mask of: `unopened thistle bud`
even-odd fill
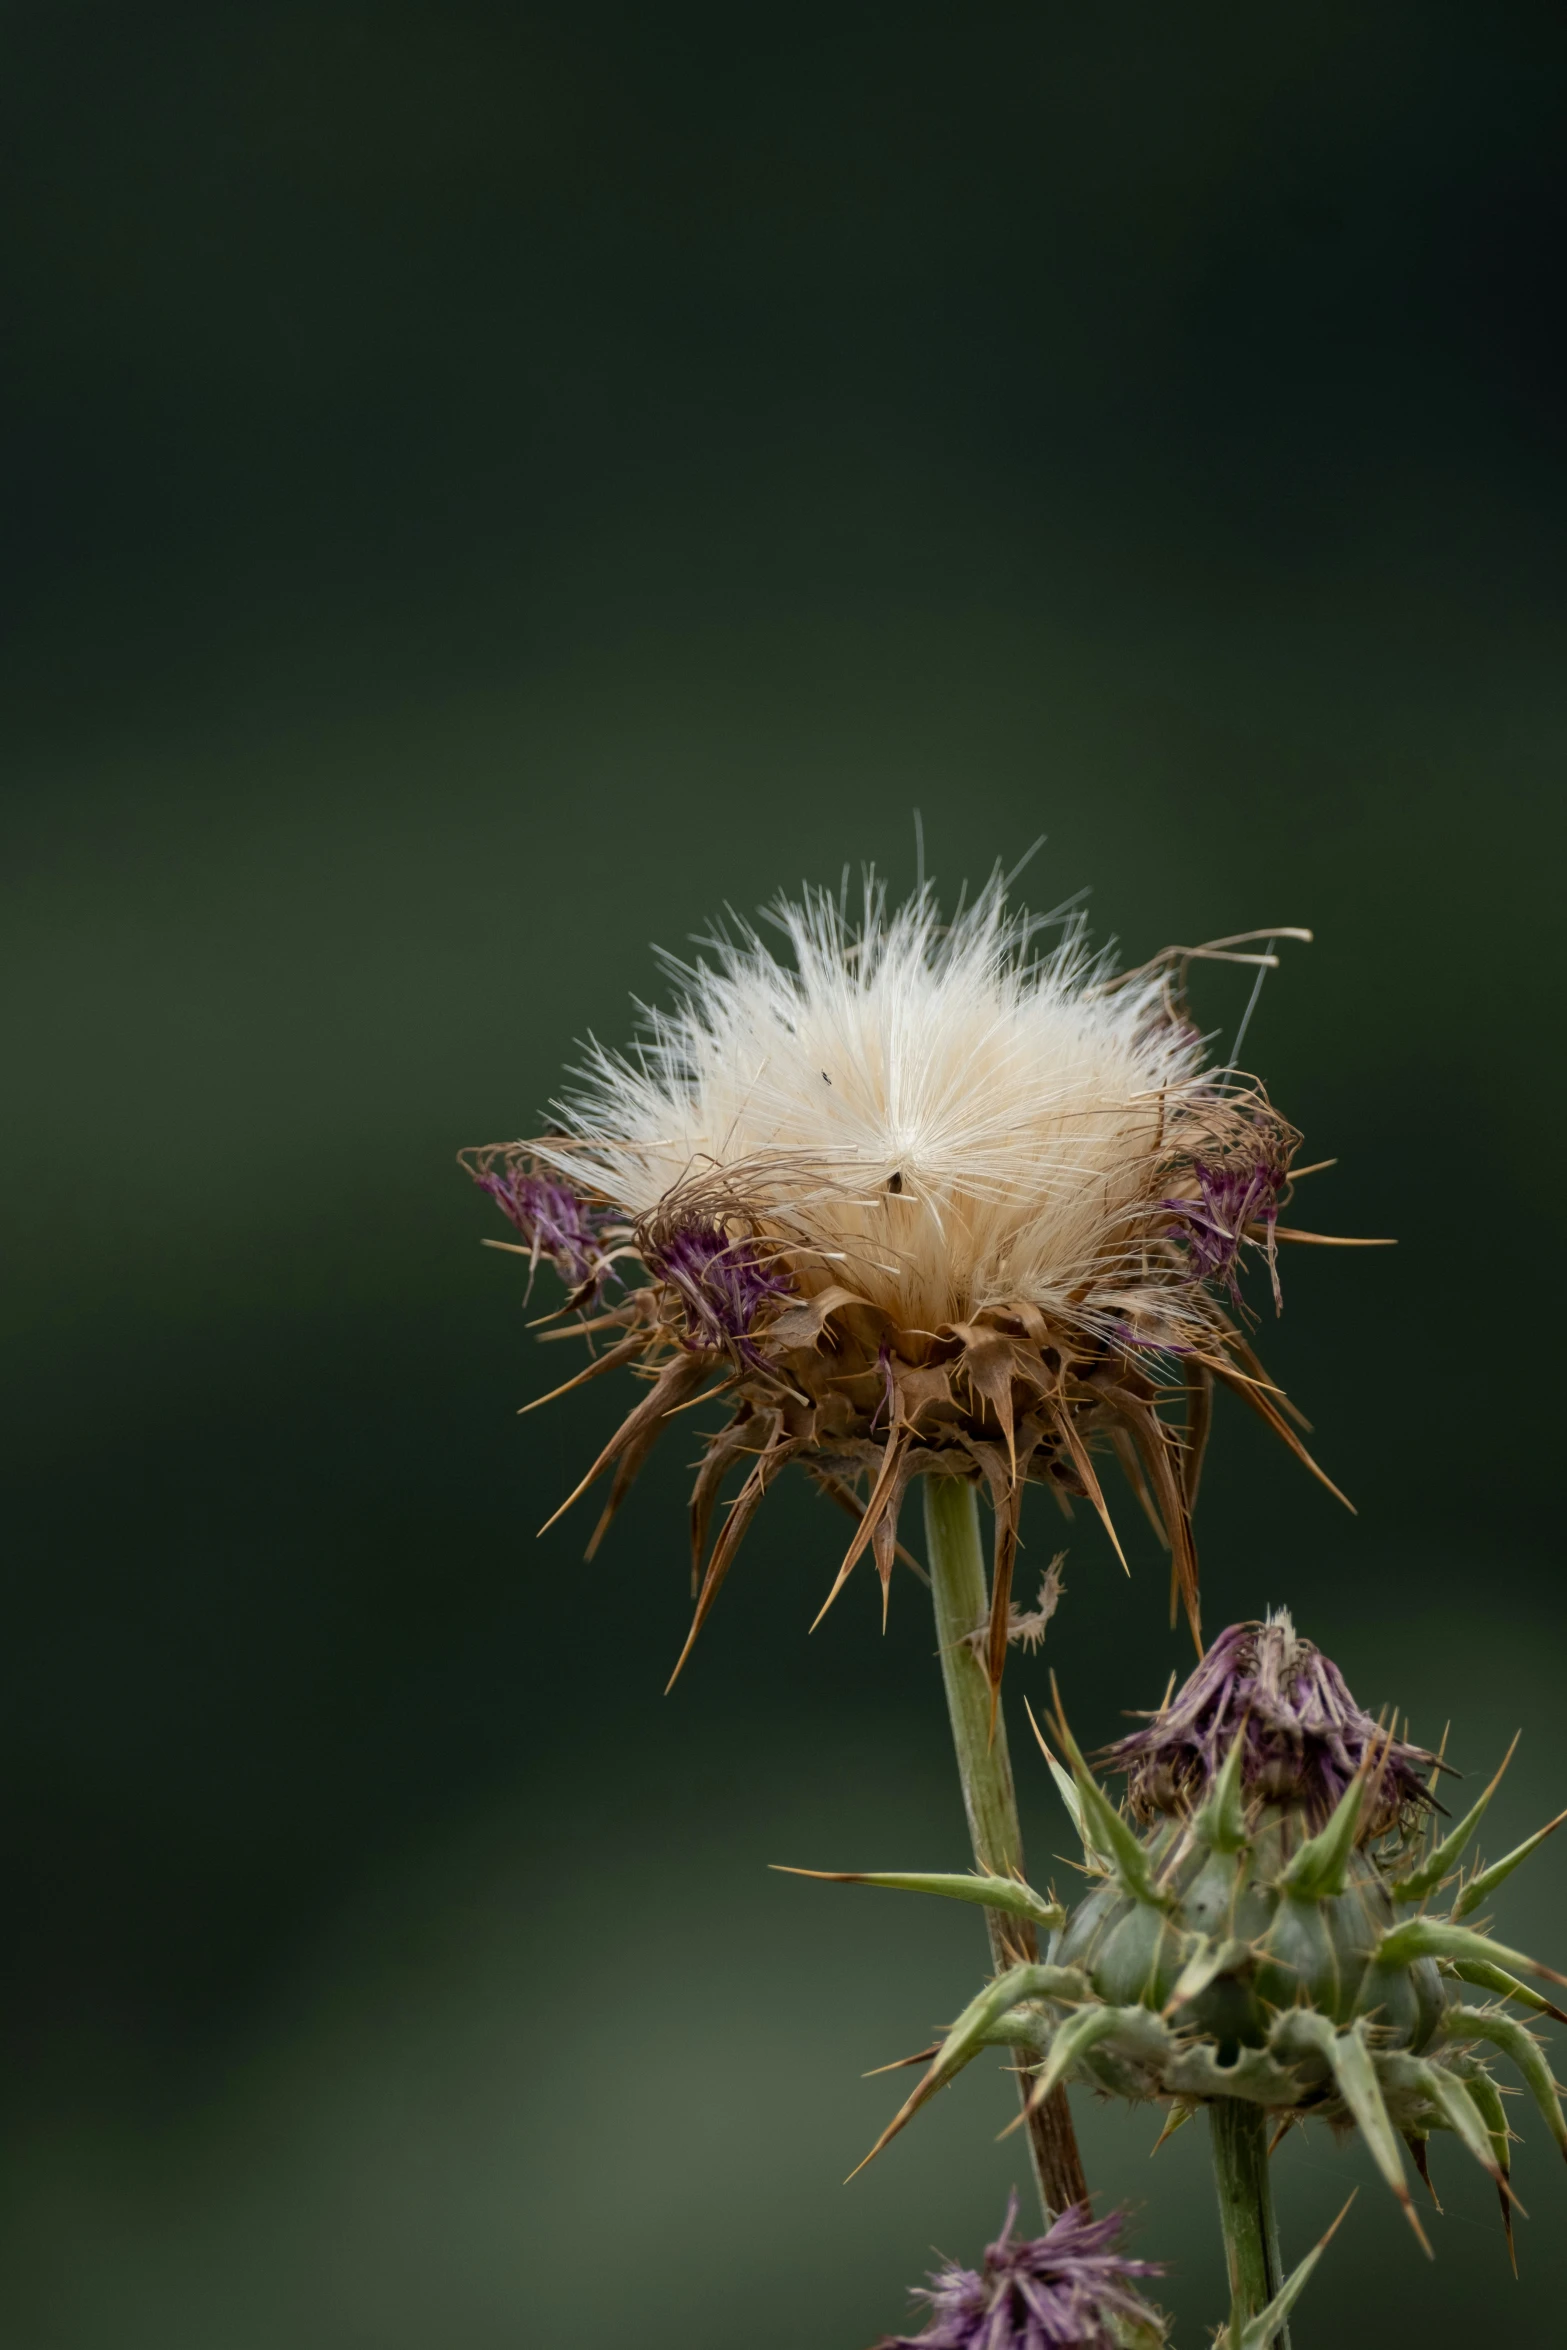
[[[1094,1508],[1117,1543],[1096,1460],[1109,1447],[1172,1553],[1173,1577],[1197,1636],[1197,1565],[1190,1524],[1215,1383],[1233,1390],[1313,1468],[1251,1349],[1239,1311],[1241,1267],[1260,1255],[1276,1294],[1276,1243],[1303,1236],[1278,1224],[1299,1139],[1254,1080],[1209,1064],[1179,995],[1191,953],[1266,964],[1232,940],[1117,974],[1073,916],[1047,952],[1036,919],[1008,913],[999,879],[948,924],[925,889],[895,912],[871,886],[858,928],[822,893],[771,910],[793,958],[781,962],[750,929],[711,941],[712,961],[670,965],[680,991],[674,1010],[648,1012],[642,1042],[628,1055],[593,1046],[549,1137],[469,1154],[471,1170],[518,1228],[532,1265],[548,1257],[571,1286],[578,1334],[616,1338],[580,1377],[631,1364],[652,1382],[576,1490],[616,1472],[590,1555],[667,1420],[704,1392],[724,1395],[731,1417],[709,1440],[692,1498],[696,1636],[767,1486],[786,1463],[801,1463],[859,1522],[828,1601],[868,1551],[887,1589],[908,1483],[924,1473],[965,1478],[988,1488],[997,1525],[988,1667],[997,1684],[1005,1654],[1021,1492],[1026,1482]],[[719,1491],[731,1469],[744,1477],[709,1551]],[[646,1276],[609,1304],[605,1286],[636,1266]]]
[[[875,2151],[985,2046],[1012,2045],[1033,2063],[1036,2102],[1072,2078],[1134,2101],[1163,2101],[1170,2130],[1207,2103],[1239,2101],[1261,2110],[1276,2130],[1313,2119],[1357,2129],[1424,2244],[1402,2165],[1401,2139],[1425,2177],[1429,2136],[1450,2133],[1497,2183],[1511,2243],[1510,2134],[1490,2064],[1497,2055],[1511,2063],[1564,2155],[1567,2125],[1542,2047],[1518,2015],[1567,2017],[1528,1977],[1562,1985],[1567,1978],[1491,1937],[1482,1913],[1491,1895],[1561,1822],[1557,1819],[1491,1866],[1461,1867],[1502,1771],[1452,1829],[1443,1830],[1427,1779],[1438,1759],[1372,1720],[1355,1702],[1336,1667],[1279,1616],[1227,1629],[1183,1688],[1107,1757],[1131,1781],[1130,1811],[1117,1807],[1093,1777],[1059,1711],[1054,1729],[1068,1769],[1046,1752],[1081,1839],[1089,1888],[1068,1912],[1056,1907],[1046,1963],[1016,1965],[981,1992],[960,2017]],[[984,1900],[1044,1919],[1049,1898],[1020,1883],[984,1888]],[[867,1876],[861,1881],[975,1898],[973,1880]]]

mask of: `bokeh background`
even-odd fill
[[[982,1963],[975,1920],[767,1875],[764,1864],[963,1865],[924,1597],[908,1578],[882,1640],[869,1583],[805,1638],[843,1534],[826,1505],[786,1490],[767,1513],[677,1695],[659,1695],[687,1616],[682,1455],[669,1447],[590,1571],[580,1523],[533,1535],[614,1415],[602,1387],[518,1423],[549,1374],[456,1147],[533,1130],[576,1037],[627,1033],[630,995],[717,910],[869,860],[910,881],[915,806],[946,890],[1049,835],[1025,882],[1036,905],[1083,886],[1128,955],[1274,920],[1316,928],[1264,993],[1247,1050],[1320,1158],[1313,1218],[1397,1251],[1293,1256],[1270,1354],[1361,1512],[1350,1519],[1235,1411],[1219,1423],[1200,1523],[1210,1625],[1287,1600],[1372,1707],[1397,1699],[1472,1772],[1526,1733],[1487,1842],[1497,1852],[1563,1801],[1558,1204],[1562,768],[1564,19],[1511,5],[718,8],[56,4],[7,17],[4,438],[7,1567],[1,1661],[0,2333],[19,2350],[858,2349],[899,2320],[933,2247],[973,2257],[1021,2169],[1002,2079],[973,2075],[849,2189],[898,2084],[859,2078],[952,2015]],[[1311,2292],[1303,2339],[1553,2342],[1567,2279],[1561,2162],[1524,2112],[1522,2283],[1510,2282],[1490,2188],[1449,2150],[1430,2270],[1372,2180]],[[1105,1737],[1181,1663],[1150,1542],[1124,1584],[1094,1529],[1075,1526],[1050,1651],[1084,1739]],[[1201,2133],[1148,2160],[1155,2119],[1084,2112],[1093,2178],[1133,2208],[1189,2344],[1223,2313]],[[1297,2256],[1365,2168],[1355,2150],[1294,2139],[1282,2161],[1287,2249]],[[1509,1938],[1567,1952],[1567,1855],[1551,1848],[1506,1898]],[[1018,1755],[1037,1870],[1069,1844],[1040,1767]],[[1198,1004],[1222,1034],[1244,988],[1208,972]]]

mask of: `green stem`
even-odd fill
[[[1231,2296],[1228,2341],[1238,2345],[1245,2325],[1266,2307],[1282,2287],[1283,2271],[1272,2199],[1267,2144],[1269,2118],[1261,2107],[1244,2099],[1220,2098],[1209,2104],[1212,2151]],[[1290,2350],[1287,2324],[1273,2338],[1274,2350]]]
[[[970,1637],[988,1622],[989,1600],[975,1489],[965,1479],[931,1475],[923,1480],[926,1534],[941,1665],[956,1758],[975,1861],[986,1873],[1022,1875],[1022,1843],[1004,1721],[998,1708],[991,1737],[991,1693],[985,1665]],[[1060,2086],[1029,2118],[1027,2126],[1035,2178],[1047,2218],[1086,2197],[1087,2190],[1065,2090]],[[1033,1927],[1014,1917],[988,1909],[985,1914],[996,1971],[1037,1954]],[[1030,2084],[1026,2075],[1019,2074],[1019,2091],[1025,2105]]]

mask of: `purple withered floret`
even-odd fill
[[[514,1166],[498,1166],[478,1171],[473,1180],[491,1196],[530,1247],[535,1267],[541,1258],[549,1260],[573,1290],[591,1284],[590,1295],[598,1289],[608,1274],[603,1239],[604,1226],[615,1219],[611,1211],[592,1205],[554,1178]]]
[[[1275,1302],[1281,1302],[1274,1236],[1280,1194],[1289,1176],[1283,1160],[1270,1156],[1198,1163],[1193,1167],[1199,1190],[1198,1199],[1173,1198],[1160,1203],[1173,1214],[1172,1234],[1187,1250],[1189,1279],[1221,1281],[1235,1303],[1239,1303],[1239,1261],[1248,1225],[1262,1225]]]
[[[1248,1796],[1302,1809],[1315,1827],[1324,1823],[1368,1755],[1372,1761],[1362,1815],[1362,1836],[1382,1835],[1432,1801],[1426,1779],[1437,1759],[1423,1748],[1389,1737],[1386,1729],[1358,1706],[1336,1665],[1296,1632],[1283,1611],[1265,1621],[1232,1625],[1218,1636],[1182,1689],[1141,1728],[1106,1749],[1101,1759],[1127,1776],[1131,1810],[1146,1822],[1162,1814],[1182,1813],[1202,1802],[1239,1735],[1243,1739],[1242,1782]]]
[[[1124,1320],[1115,1320],[1108,1324],[1109,1334],[1128,1351],[1134,1353],[1177,1356],[1190,1355],[1198,1351],[1193,1345],[1170,1336],[1153,1336],[1140,1332]]]
[[[786,1272],[766,1259],[750,1239],[732,1236],[710,1219],[691,1216],[642,1237],[642,1254],[651,1274],[678,1292],[690,1343],[702,1347],[737,1349],[753,1361],[759,1359],[752,1339],[759,1313],[768,1300],[792,1294],[792,1283]]]
[[[1041,2238],[1013,2240],[1018,2198],[1013,2193],[1001,2237],[986,2248],[982,2273],[948,2264],[914,2295],[932,2309],[931,2321],[919,2334],[885,2338],[880,2350],[1118,2350],[1128,2331],[1147,2342],[1164,2339],[1160,2313],[1134,2289],[1133,2279],[1163,2275],[1162,2264],[1127,2259],[1114,2249],[1125,2221],[1119,2212],[1096,2221],[1085,2203],[1069,2208]]]

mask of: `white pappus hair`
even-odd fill
[[[643,1036],[629,1054],[592,1043],[572,1093],[554,1106],[566,1133],[539,1151],[638,1221],[686,1202],[742,1215],[752,1231],[787,1252],[796,1287],[806,1295],[843,1279],[905,1327],[933,1330],[1019,1298],[1080,1326],[1141,1319],[1150,1340],[1179,1334],[1168,1270],[1146,1282],[1149,1227],[1172,1156],[1225,1126],[1226,1094],[1172,996],[1170,957],[1118,978],[1107,952],[1091,952],[1080,914],[1039,917],[1009,911],[1000,874],[948,924],[928,887],[890,911],[883,886],[868,878],[858,927],[829,892],[808,889],[767,909],[793,956],[785,963],[744,923],[704,941],[711,960],[662,959],[680,990],[672,1010],[642,1007]]]

